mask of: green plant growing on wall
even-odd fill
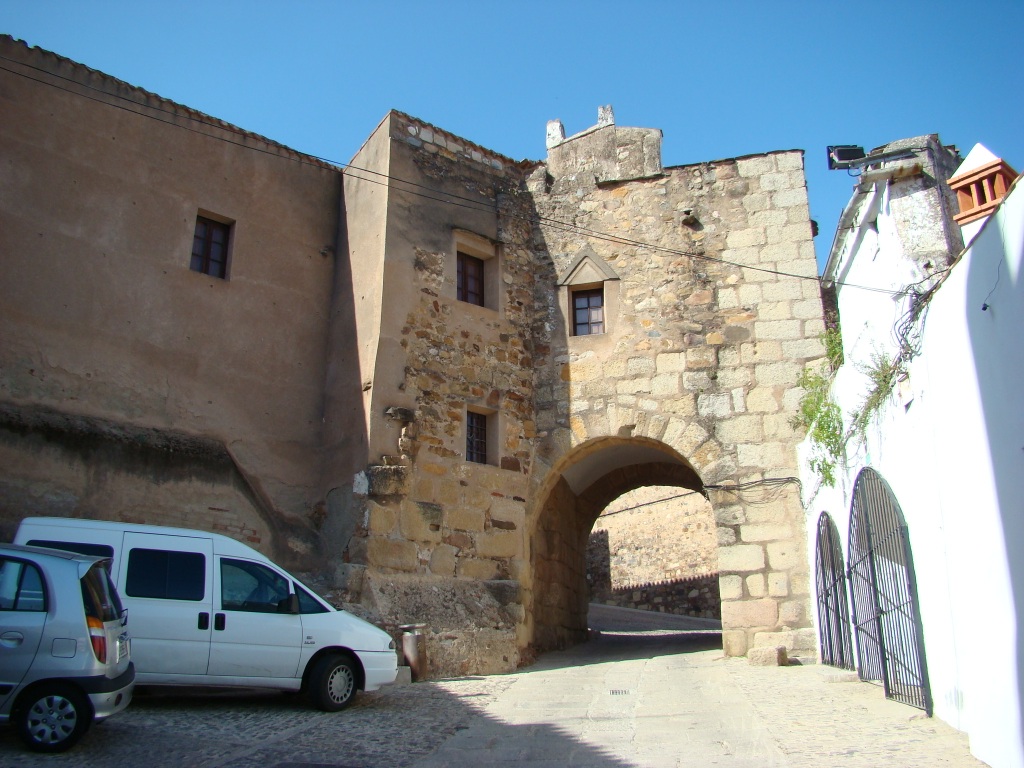
[[[842,411],[831,395],[832,381],[843,359],[841,334],[838,328],[831,328],[820,337],[826,349],[826,366],[820,370],[804,369],[797,383],[804,391],[798,406],[798,413],[791,421],[792,427],[806,430],[811,441],[812,453],[809,463],[810,469],[819,476],[824,484],[834,487],[836,466],[844,460],[846,437],[844,433]]]
[[[860,367],[861,372],[867,376],[870,382],[869,389],[861,405],[851,416],[851,431],[856,433],[862,442],[866,439],[866,431],[871,422],[876,418],[884,404],[890,399],[899,378],[905,371],[905,364],[901,355],[894,358],[883,352],[874,352],[871,357],[870,362]]]

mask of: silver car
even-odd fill
[[[104,565],[110,561],[98,557],[35,547],[0,544],[0,722],[12,722],[29,747],[39,752],[60,752],[73,746],[95,721],[100,721],[124,709],[131,700],[135,679],[124,610]]]

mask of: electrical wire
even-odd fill
[[[741,495],[756,490],[765,490],[767,496],[756,500],[747,498],[743,499],[746,503],[755,504],[769,503],[777,499],[786,486],[793,484],[802,488],[802,484],[798,477],[769,478],[737,484],[723,485],[712,484],[704,486],[703,490],[691,490],[650,501],[638,503],[632,506],[609,512],[603,512],[598,518],[603,518],[634,511],[666,502],[699,495],[707,499],[707,491],[716,491]]]
[[[181,106],[187,113],[150,104],[143,104],[126,96],[115,94],[72,78],[1,55],[1,59],[102,94],[103,99],[0,65],[0,70],[102,104],[236,146],[264,154],[280,157],[279,151],[255,147],[249,143],[211,134],[180,123],[182,119],[242,137],[266,142],[291,154],[286,160],[318,167],[325,165],[339,169],[354,179],[389,187],[392,183],[409,187],[400,191],[426,199],[471,210],[491,212],[492,207],[477,200],[437,190],[430,186],[380,172],[306,153],[302,153],[254,133],[248,132],[222,121],[213,122],[190,108]],[[812,280],[820,285],[820,278],[734,262],[695,251],[681,250],[653,244],[619,235],[602,232],[541,215],[528,216],[506,213],[509,218],[534,223],[541,223],[566,231],[619,245],[625,245],[753,271],[801,280]],[[899,291],[836,281],[835,285],[897,296]],[[165,119],[122,104],[112,103],[109,99],[117,99],[139,108],[171,116],[176,119]],[[380,178],[369,178],[352,172],[369,174]],[[508,189],[507,193],[518,195],[518,190]]]

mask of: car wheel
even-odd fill
[[[92,711],[87,698],[75,688],[62,684],[48,684],[32,690],[19,707],[16,722],[20,736],[31,750],[41,752],[54,753],[63,751],[73,746],[90,727],[92,720]]]
[[[321,710],[330,712],[339,711],[348,706],[356,696],[358,675],[355,662],[348,655],[334,655],[324,657],[318,661],[311,672],[309,683],[309,694],[313,704]]]

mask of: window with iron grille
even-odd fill
[[[484,261],[480,259],[460,251],[457,255],[457,298],[462,301],[479,306],[485,306],[484,283]]]
[[[484,414],[468,411],[467,415],[466,446],[466,457],[469,462],[488,464],[487,451],[487,416]]]
[[[602,288],[581,290],[571,292],[573,311],[573,336],[600,334],[604,333],[604,297]]]
[[[229,240],[231,225],[202,216],[197,216],[191,256],[190,269],[199,272],[222,279],[226,278]]]

